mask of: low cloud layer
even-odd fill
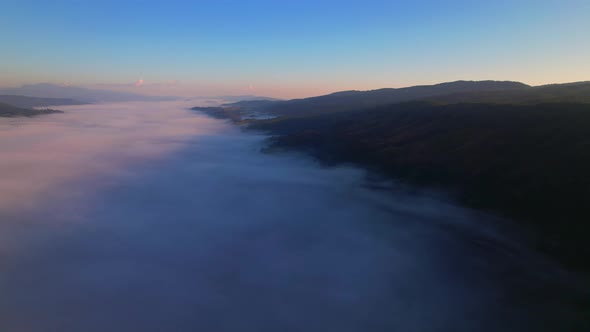
[[[364,172],[351,168],[324,169],[299,155],[266,155],[259,152],[264,136],[244,133],[228,124],[185,110],[186,105],[176,103],[64,106],[65,114],[27,119],[0,120],[0,256],[2,260],[0,284],[0,329],[7,331],[84,331],[88,332],[177,331],[524,331],[552,321],[548,318],[542,322],[534,317],[561,310],[556,306],[518,301],[512,285],[521,281],[531,285],[538,281],[515,257],[509,242],[487,226],[486,218],[424,195],[379,192],[368,189]]]

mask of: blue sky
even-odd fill
[[[138,89],[148,93],[203,95],[256,93],[285,97],[297,97],[347,89],[366,89],[424,84],[461,79],[488,79],[517,80],[533,84],[590,80],[590,0],[441,1],[431,0],[401,1],[264,1],[260,0],[244,1],[59,1],[0,0],[0,40],[3,46],[0,67],[0,86],[12,86],[27,83],[46,82],[109,86],[120,89]],[[141,79],[144,83],[133,85]]]

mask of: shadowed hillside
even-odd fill
[[[578,104],[505,105],[475,104],[433,105],[424,101],[391,105],[365,111],[292,118],[281,118],[252,124],[252,128],[265,130],[275,135],[272,146],[276,148],[294,148],[307,150],[320,159],[329,162],[352,162],[373,167],[386,174],[412,183],[449,189],[458,193],[459,198],[469,206],[491,210],[523,222],[532,230],[535,242],[540,248],[558,256],[568,264],[582,268],[590,257],[590,251],[586,244],[590,229],[590,133],[590,105]]]
[[[440,188],[456,193],[458,198],[471,207],[489,210],[518,221],[527,226],[537,247],[558,257],[566,264],[577,269],[587,270],[586,261],[590,260],[590,250],[585,244],[590,232],[590,136],[590,82],[584,82],[533,87],[511,82],[469,82],[461,81],[430,86],[364,91],[347,91],[319,97],[280,102],[250,101],[231,104],[216,108],[196,109],[216,117],[248,124],[250,128],[264,130],[273,135],[271,149],[302,149],[329,163],[351,162],[368,166],[390,176],[415,184]],[[277,116],[273,120],[256,121],[243,116],[255,111]],[[389,100],[412,100],[414,101],[382,105]],[[366,108],[360,105],[380,105]]]

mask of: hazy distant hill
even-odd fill
[[[31,109],[22,108],[2,103],[0,103],[0,117],[6,117],[27,116],[31,116],[43,114],[62,113],[61,111],[46,109],[41,110]]]
[[[10,88],[0,89],[0,95],[19,95],[32,97],[49,98],[60,98],[73,99],[85,103],[108,102],[143,101],[154,101],[175,100],[179,97],[169,97],[149,96],[132,93],[97,89],[93,89],[71,86],[65,86],[47,83],[24,85],[18,88]]]
[[[281,99],[274,98],[262,96],[250,95],[244,95],[238,96],[228,95],[226,96],[219,96],[215,98],[219,99],[224,100],[228,103],[232,103],[244,101],[281,101]]]
[[[45,107],[49,106],[72,105],[80,105],[85,103],[73,99],[65,98],[46,98],[32,97],[12,95],[0,95],[0,103],[2,103],[22,108]]]

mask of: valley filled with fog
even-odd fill
[[[455,205],[448,199],[382,181],[355,167],[324,167],[301,154],[262,154],[266,137],[261,133],[245,132],[229,123],[189,110],[194,101],[103,104],[59,107],[66,113],[26,118],[0,118],[0,330],[5,331],[83,331],[87,332],[174,331],[535,331],[567,325],[570,311],[561,301],[570,291],[559,285],[570,284],[559,268],[532,254],[494,226],[493,218]]]

